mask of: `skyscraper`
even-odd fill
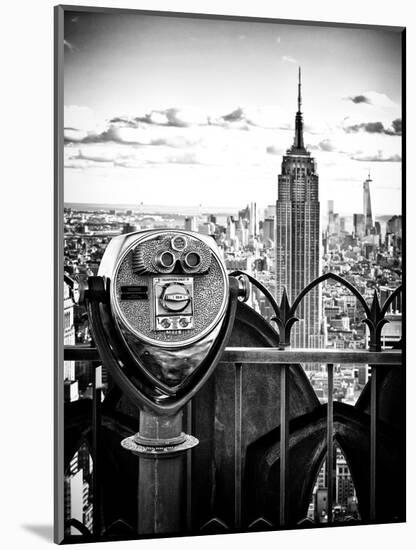
[[[257,210],[257,206],[255,202],[251,202],[249,208],[249,232],[250,236],[255,237],[258,235],[258,221]]]
[[[303,288],[320,275],[320,253],[319,238],[320,234],[319,221],[320,209],[318,191],[318,178],[315,161],[304,146],[303,131],[303,119],[301,109],[301,72],[299,67],[298,96],[298,109],[295,120],[295,135],[293,144],[283,157],[281,173],[278,177],[278,198],[276,204],[276,292],[278,302],[285,286],[291,303]],[[316,286],[303,300],[297,311],[300,321],[294,325],[292,343],[295,347],[317,347],[322,345],[322,338],[320,334],[320,289]]]
[[[328,200],[328,234],[331,235],[334,233],[334,201],[332,200]]]
[[[372,181],[368,173],[368,178],[364,181],[363,186],[363,212],[365,223],[365,235],[371,234],[373,227],[373,222],[371,206],[370,187],[370,182]]]
[[[354,233],[355,237],[360,239],[364,236],[365,232],[365,219],[363,214],[355,213],[354,213],[353,217]]]

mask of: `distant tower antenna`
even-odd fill
[[[304,149],[303,132],[303,123],[301,109],[302,100],[301,95],[301,69],[299,66],[298,73],[298,110],[296,114],[295,121],[295,135],[293,147],[295,149]]]

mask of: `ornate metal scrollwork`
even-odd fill
[[[331,279],[338,282],[350,291],[357,299],[360,304],[363,307],[366,317],[361,321],[368,326],[369,332],[369,347],[370,351],[381,351],[381,333],[383,326],[390,322],[385,317],[389,306],[402,290],[402,286],[397,287],[381,307],[380,304],[377,291],[375,289],[371,306],[369,306],[364,298],[360,293],[357,288],[348,281],[337,274],[329,272],[313,280],[300,292],[291,306],[288,297],[286,289],[284,287],[279,306],[276,300],[267,288],[253,277],[241,271],[234,271],[231,275],[235,276],[246,275],[251,284],[260,290],[268,300],[275,313],[271,320],[276,323],[280,337],[279,346],[282,350],[290,345],[290,336],[292,327],[299,319],[296,315],[296,311],[302,300],[313,288],[326,280]]]

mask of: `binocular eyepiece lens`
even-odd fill
[[[175,257],[172,253],[168,251],[164,251],[158,255],[157,262],[161,267],[166,268],[171,268],[175,261]]]
[[[185,257],[185,261],[186,265],[190,268],[194,268],[198,267],[201,262],[201,258],[199,254],[195,252],[189,252]]]
[[[163,270],[172,268],[176,262],[179,253],[168,250],[162,250],[157,253],[155,259],[156,266]],[[180,255],[180,260],[182,265],[185,269],[194,270],[200,267],[202,263],[202,256],[197,252],[192,250]]]

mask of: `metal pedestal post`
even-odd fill
[[[152,411],[142,410],[140,414],[140,431],[135,435],[125,439],[120,443],[123,447],[139,457],[138,496],[138,516],[137,531],[138,535],[181,533],[186,527],[186,465],[185,456],[187,451],[198,444],[198,439],[182,432],[182,410],[174,416],[157,416]]]

